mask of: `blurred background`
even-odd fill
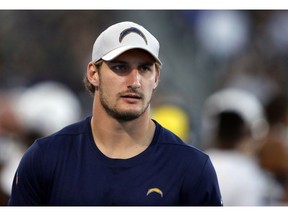
[[[82,81],[87,65],[91,58],[93,44],[97,36],[109,26],[117,22],[129,20],[136,22],[148,29],[160,41],[160,58],[163,63],[160,83],[152,103],[152,114],[155,119],[173,131],[190,144],[205,151],[218,148],[216,134],[224,111],[233,111],[248,124],[250,140],[236,150],[232,150],[253,158],[253,163],[268,176],[268,186],[262,194],[261,201],[253,202],[230,202],[231,198],[222,197],[231,205],[288,205],[288,137],[286,132],[288,119],[287,99],[288,87],[288,11],[283,10],[107,10],[0,10],[0,160],[2,196],[2,206],[9,196],[11,181],[20,158],[35,138],[47,135],[70,123],[91,115],[92,99],[83,86]],[[224,95],[216,102],[209,102],[212,95],[224,89],[244,91],[256,101],[257,105],[252,105],[241,97]],[[212,157],[215,162],[215,167],[220,176],[220,167]],[[237,124],[233,121],[229,121],[229,129]],[[240,200],[246,200],[246,195],[242,194]],[[221,188],[225,184],[219,179]],[[228,103],[222,101],[229,97]],[[232,169],[237,172],[237,166]],[[244,173],[240,178],[245,179]]]

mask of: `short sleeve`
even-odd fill
[[[40,205],[44,202],[45,185],[43,185],[42,177],[45,170],[41,168],[41,162],[42,154],[40,149],[36,140],[36,142],[32,144],[30,148],[25,152],[20,162],[15,174],[13,181],[11,195],[7,205],[16,206],[23,206]]]
[[[197,173],[193,172],[193,169],[187,171],[186,175],[184,179],[182,192],[183,196],[182,201],[183,205],[200,206],[223,206],[223,204],[216,173],[213,165],[209,157],[208,157],[202,168],[201,172]],[[192,182],[196,182],[196,184],[192,184]],[[196,181],[195,178],[199,178]]]

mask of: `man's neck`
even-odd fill
[[[94,141],[96,145],[101,152],[108,157],[112,158],[125,159],[133,157],[139,154],[145,150],[149,146],[152,141],[154,135],[155,129],[155,125],[153,121],[149,117],[148,113],[144,113],[144,115],[134,120],[129,121],[125,122],[120,122],[110,117],[103,117],[103,115],[94,115],[91,120],[91,125]]]

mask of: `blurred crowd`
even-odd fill
[[[6,205],[10,192],[13,175],[21,157],[26,149],[33,143],[36,138],[50,134],[68,124],[78,120],[89,114],[92,100],[81,83],[87,64],[91,59],[92,46],[97,35],[107,26],[115,22],[126,20],[132,20],[141,24],[153,32],[160,42],[160,57],[163,63],[160,85],[152,102],[152,117],[174,132],[185,141],[205,151],[211,158],[219,178],[219,182],[223,197],[224,205],[237,206],[256,206],[288,205],[288,72],[288,63],[287,59],[288,49],[288,11],[262,11],[230,10],[226,11],[212,10],[158,10],[144,11],[140,10],[86,11],[10,11],[0,11],[0,142],[0,205]]]
[[[22,88],[0,94],[0,205],[6,205],[10,194],[14,175],[21,158],[26,150],[36,139],[53,133],[67,125],[79,120],[81,116],[81,106],[79,100],[73,92],[68,87],[61,83],[53,81],[47,81],[43,82],[40,82],[27,88]]]

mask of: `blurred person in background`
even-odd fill
[[[12,105],[11,99],[11,95],[5,92],[1,92],[0,95],[0,180],[4,179],[3,178],[3,173],[2,175],[3,170],[9,159],[8,155],[7,154],[7,149],[11,146],[13,145],[12,139],[16,135],[21,133],[22,135],[22,128],[20,123],[14,112]],[[6,205],[9,197],[9,193],[7,193],[7,191],[1,184],[0,191],[0,205]]]
[[[220,189],[222,193],[223,201],[226,206],[251,206],[280,205],[283,192],[281,187],[269,173],[262,169],[259,163],[257,154],[261,149],[268,130],[268,125],[265,118],[265,114],[262,105],[254,95],[246,91],[235,88],[226,88],[214,93],[206,100],[203,118],[203,123],[206,128],[203,133],[208,139],[202,139],[206,142],[206,148],[205,152],[210,156],[216,170],[218,176]]]
[[[86,205],[99,205],[103,206],[120,205],[160,205],[223,206],[216,173],[208,155],[196,148],[187,144],[172,132],[166,129],[150,117],[150,104],[152,96],[159,83],[161,66],[162,64],[158,57],[160,45],[157,39],[143,27],[135,23],[126,21],[114,24],[102,32],[95,41],[92,52],[92,59],[88,64],[84,82],[93,97],[92,115],[53,134],[37,140],[33,144],[24,155],[15,174],[9,205]]]
[[[259,153],[259,158],[261,166],[266,170],[273,174],[278,182],[281,184],[285,191],[285,195],[282,202],[288,204],[288,103],[287,96],[284,92],[280,92],[270,97],[270,98],[265,105],[265,112],[269,125],[270,130],[261,150]]]
[[[3,95],[0,99],[0,161],[2,161],[2,168],[0,174],[0,188],[3,194],[6,198],[2,198],[1,205],[6,205],[11,192],[11,188],[14,175],[20,160],[24,153],[36,139],[55,132],[66,125],[80,119],[81,113],[81,107],[77,97],[68,87],[61,83],[53,81],[44,81],[35,84],[29,87],[18,88],[3,93]]]
[[[179,105],[175,104],[171,102],[167,102],[165,103],[159,104],[152,107],[151,112],[151,117],[158,122],[163,126],[169,130],[170,130],[178,136],[184,141],[188,143],[190,143],[191,139],[190,132],[190,117],[188,113],[184,108]]]

